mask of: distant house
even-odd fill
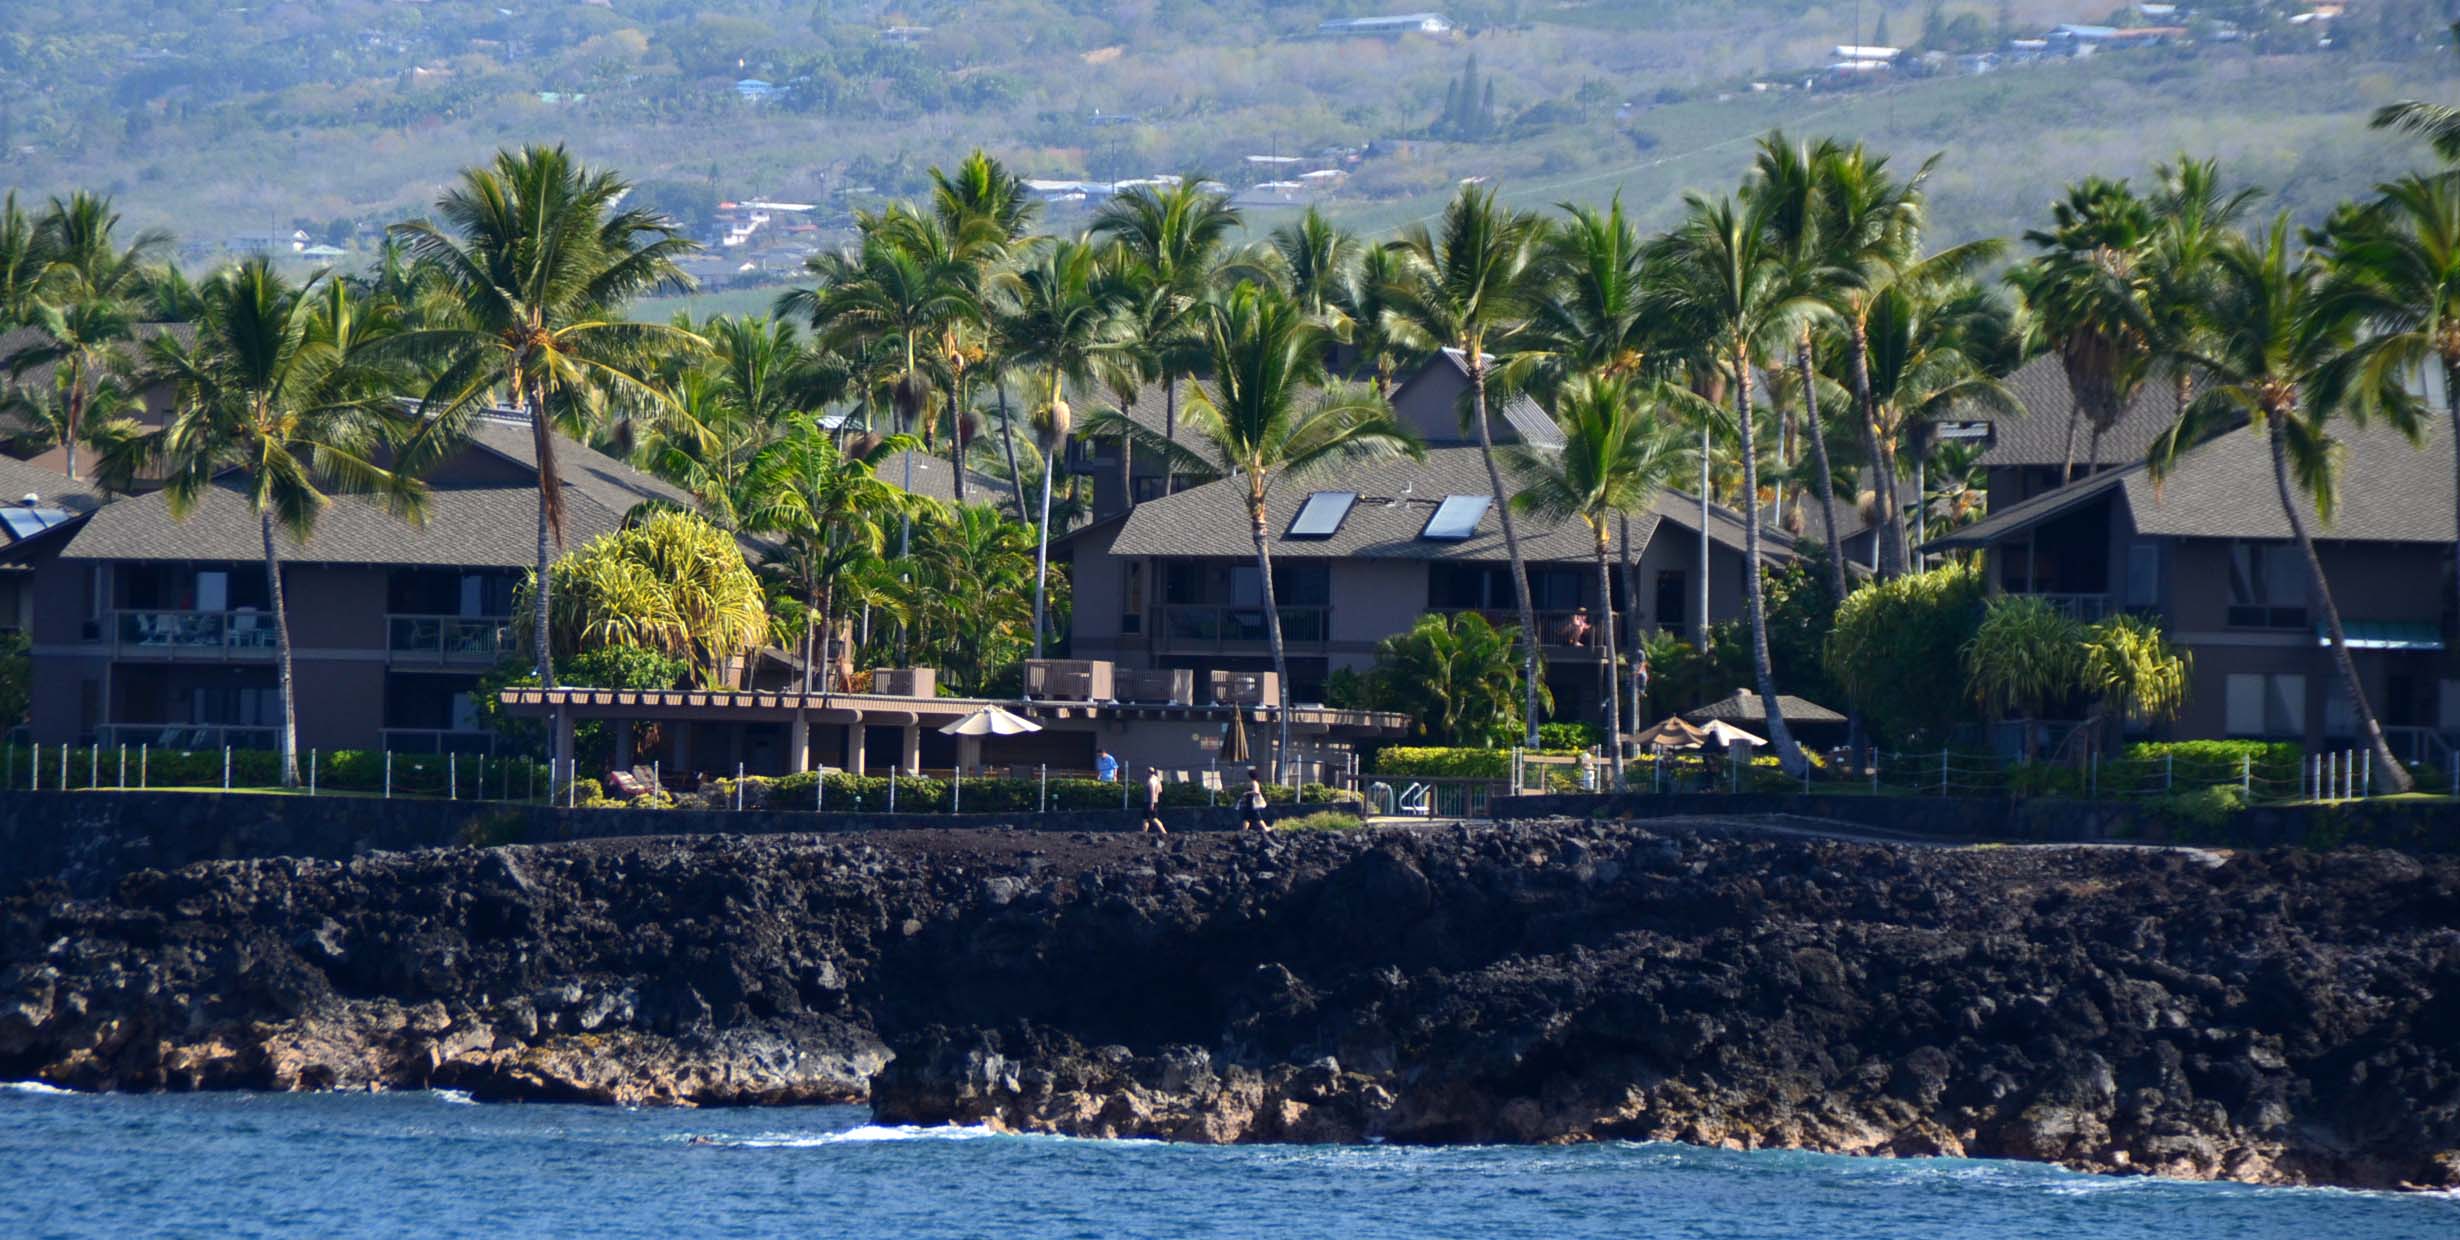
[[[1994,486],[1990,517],[1929,544],[1934,549],[1980,550],[1993,592],[2037,597],[2082,620],[2127,610],[2154,616],[2194,661],[2184,715],[2161,731],[2183,738],[2242,737],[2299,741],[2311,747],[2355,745],[2354,720],[2331,658],[2303,562],[2278,503],[2269,450],[2260,436],[2239,429],[2189,449],[2158,484],[2138,458],[2017,501],[2003,502]],[[2447,766],[2460,739],[2460,677],[2447,658],[2454,639],[2454,456],[2449,430],[2436,418],[2418,445],[2385,428],[2343,429],[2338,508],[2330,522],[2299,501],[2369,697],[2403,757]]]
[[[2175,396],[2170,384],[2156,381],[2140,385],[2114,425],[2095,444],[2090,425],[2073,417],[2074,398],[2060,358],[2047,353],[2025,364],[2004,380],[2026,411],[2023,417],[1980,420],[1976,436],[1985,446],[1979,463],[1987,473],[1987,488],[1995,511],[2059,486],[2063,467],[2072,462],[2069,479],[2080,479],[2105,470],[2140,462],[2173,420]]]
[[[742,98],[748,101],[762,101],[770,98],[779,93],[783,88],[765,80],[754,78],[745,78],[737,81],[734,85],[735,92]]]
[[[284,252],[301,253],[314,239],[303,230],[268,230],[257,232],[242,232],[233,234],[226,240],[226,249],[236,253],[277,255]]]
[[[425,520],[413,526],[364,497],[337,498],[305,544],[283,547],[303,748],[387,748],[406,752],[484,749],[494,739],[479,726],[472,697],[479,675],[527,645],[510,627],[514,589],[535,559],[536,472],[530,429],[493,416],[475,419],[466,448],[430,472]],[[270,746],[279,719],[261,532],[234,489],[218,487],[184,521],[173,517],[163,493],[121,499],[84,517],[35,574],[26,610],[35,656],[31,715],[36,740],[189,748]],[[690,505],[688,494],[569,440],[558,442],[568,546],[616,529],[635,505],[651,500]]]
[[[1407,34],[1442,35],[1453,31],[1456,25],[1447,17],[1434,11],[1405,14],[1326,20],[1319,23],[1316,34],[1327,37],[1379,36],[1389,37]]]

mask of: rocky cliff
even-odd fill
[[[92,1089],[463,1087],[483,1097],[726,1103],[870,1099],[883,1121],[987,1123],[1023,1130],[1219,1141],[1539,1142],[1614,1138],[2046,1159],[2082,1168],[2277,1182],[2460,1186],[2460,863],[2383,852],[2216,854],[2110,849],[1922,849],[1768,837],[1663,823],[1173,840],[1014,832],[609,841],[369,855],[352,861],[232,861],[130,875],[104,900],[38,884],[0,906],[0,1074]]]

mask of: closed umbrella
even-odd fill
[[[1234,707],[1229,734],[1222,756],[1224,762],[1235,764],[1250,762],[1252,758],[1244,724],[1244,710]]]

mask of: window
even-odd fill
[[[2231,545],[2230,592],[2227,622],[2231,627],[2304,629],[2308,623],[2305,564],[2296,547],[2286,543],[2240,543]]]
[[[1492,497],[1487,495],[1453,495],[1445,498],[1430,516],[1420,535],[1422,539],[1434,541],[1463,541],[1473,536],[1492,502]]]
[[[2161,548],[2151,544],[2138,544],[2128,547],[2125,605],[2129,608],[2153,608],[2159,606]]]
[[[1324,491],[1313,493],[1307,498],[1285,533],[1285,537],[1293,539],[1326,539],[1337,533],[1357,499],[1357,493],[1345,491]]]
[[[1681,629],[1686,623],[1686,611],[1689,594],[1687,586],[1687,574],[1681,570],[1661,570],[1657,576],[1654,609],[1654,623],[1662,629]]]
[[[1274,565],[1274,586],[1275,602],[1280,608],[1329,605],[1329,565],[1318,563],[1283,563]],[[1257,569],[1251,565],[1236,565],[1229,570],[1229,601],[1234,605],[1260,607],[1263,601]]]
[[[2233,673],[2225,680],[2226,730],[2233,737],[2300,737],[2304,732],[2306,687],[2304,674],[2273,674]]]
[[[1578,569],[1558,568],[1530,568],[1529,583],[1533,611],[1568,611],[1584,605],[1582,594],[1583,573]],[[1507,585],[1505,598],[1508,605],[1518,606],[1512,598]]]

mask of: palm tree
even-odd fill
[[[2208,286],[2215,268],[2213,252],[2235,230],[2262,192],[2251,187],[2228,193],[2223,190],[2217,160],[2196,160],[2182,154],[2176,163],[2156,165],[2157,189],[2147,203],[2155,218],[2144,303],[2154,343],[2171,378],[2174,396],[2173,415],[2184,410],[2192,395],[2194,373],[2177,355],[2197,346],[2193,336],[2201,321],[2196,312],[2208,299]]]
[[[2074,400],[2061,483],[2072,477],[2077,422],[2091,426],[2090,461],[2097,466],[2099,438],[2123,416],[2138,387],[2149,374],[2157,333],[2150,310],[2152,249],[2157,230],[2151,207],[2122,181],[2091,177],[2069,189],[2065,199],[2053,206],[2053,228],[2027,231],[2025,239],[2046,252],[2010,275],[2041,322],[2042,330],[2060,356]]]
[[[2419,100],[2402,100],[2379,108],[2372,117],[2371,128],[2390,129],[2424,138],[2438,157],[2450,162],[2460,162],[2460,108]],[[2460,51],[2460,22],[2453,22],[2450,31],[2455,51]]]
[[[289,284],[260,256],[219,274],[202,289],[204,312],[192,347],[166,334],[149,342],[147,374],[175,392],[174,413],[153,440],[167,474],[166,495],[174,518],[185,519],[228,477],[258,520],[273,624],[282,722],[279,747],[283,786],[298,784],[297,727],[293,666],[277,529],[304,544],[333,490],[380,491],[396,514],[417,517],[421,491],[407,474],[377,465],[378,450],[392,439],[391,386],[383,369],[369,364],[370,348],[387,328],[381,319],[360,319],[347,292],[318,274],[302,287]]]
[[[79,477],[78,448],[85,439],[87,409],[103,386],[110,384],[127,363],[122,350],[135,337],[135,325],[127,303],[104,297],[83,297],[62,304],[38,297],[27,318],[34,339],[4,359],[13,382],[30,369],[48,365],[57,367],[61,412],[59,440],[65,451],[65,470],[71,480]]]
[[[725,529],[742,526],[743,488],[752,461],[796,413],[818,407],[841,393],[845,376],[821,356],[806,348],[791,320],[748,316],[713,316],[696,329],[712,348],[708,358],[681,357],[682,369],[666,387],[672,392],[672,405],[652,406],[633,440],[632,456],[653,471],[692,492],[711,519]],[[678,330],[693,330],[687,319],[677,319]]]
[[[37,284],[42,274],[41,254],[36,242],[33,218],[19,206],[15,191],[0,199],[0,330],[21,323],[32,304]]]
[[[1328,383],[1321,358],[1328,333],[1285,294],[1269,285],[1243,284],[1204,308],[1204,330],[1214,390],[1197,390],[1188,410],[1196,450],[1183,448],[1144,432],[1154,449],[1174,457],[1196,456],[1217,475],[1242,477],[1273,665],[1286,697],[1290,681],[1273,580],[1267,507],[1273,483],[1335,465],[1398,454],[1421,455],[1416,439],[1393,416],[1388,403],[1364,387]],[[1286,709],[1278,710],[1276,766],[1290,754],[1290,724]]]
[[[2394,792],[2408,792],[2414,781],[2394,755],[2363,687],[2300,502],[2303,498],[2326,525],[2332,519],[2337,483],[2333,421],[2361,422],[2380,415],[2397,429],[2415,435],[2415,405],[2372,398],[2351,377],[2364,369],[2365,353],[2356,344],[2365,309],[2363,302],[2339,296],[2326,282],[2319,262],[2289,256],[2290,227],[2285,214],[2255,238],[2233,238],[2221,246],[2203,330],[2212,347],[2184,358],[2207,379],[2207,387],[2153,447],[2149,460],[2156,480],[2189,448],[2240,423],[2265,439],[2271,456],[2277,500],[2308,571],[2309,587],[2323,612],[2329,644],[2363,738]]]
[[[1019,519],[1028,511],[1006,385],[1007,358],[987,340],[992,302],[1005,282],[1005,269],[1024,241],[1040,208],[1021,179],[977,149],[951,174],[932,168],[933,209],[944,233],[960,239],[959,254],[975,267],[974,283],[985,301],[985,321],[968,326],[986,329],[979,369],[988,373],[995,389],[1002,444]],[[961,488],[966,468],[960,464],[956,475]]]
[[[1113,295],[1100,278],[1099,250],[1085,238],[1053,241],[1041,246],[1033,262],[1018,274],[1013,303],[999,319],[998,330],[1006,353],[1016,365],[1041,368],[1045,378],[1044,398],[1036,412],[1046,467],[1042,470],[1035,583],[1034,658],[1042,658],[1046,630],[1052,476],[1065,449],[1073,415],[1064,394],[1068,384],[1089,384],[1095,367],[1119,348],[1113,322]]]
[[[1813,146],[1789,142],[1780,132],[1762,138],[1746,196],[1762,205],[1770,231],[1772,251],[1792,270],[1794,282],[1816,294],[1843,284],[1855,274],[1845,265],[1855,257],[1822,227],[1832,222],[1825,209],[1826,178],[1844,154],[1832,141]],[[1814,322],[1806,315],[1793,343],[1796,378],[1793,388],[1802,406],[1806,437],[1812,450],[1814,491],[1819,498],[1831,595],[1841,601],[1848,592],[1833,483],[1834,472],[1826,450],[1826,434],[1819,403],[1820,377],[1815,362]]]
[[[2379,187],[2380,200],[2336,233],[2328,258],[2339,278],[2335,292],[2368,320],[2370,335],[2361,346],[2360,394],[2377,401],[2405,400],[2407,377],[2430,365],[2440,367],[2450,442],[2460,445],[2460,187],[2448,176],[2411,176]]]
[[[101,300],[133,301],[145,292],[156,258],[173,243],[170,233],[157,229],[145,230],[124,248],[119,242],[119,217],[109,198],[79,191],[64,199],[54,197],[34,226],[33,245],[42,265],[38,280],[46,292],[60,301]]]
[[[1998,418],[2021,417],[2025,409],[2001,380],[1991,375],[1980,360],[1996,309],[1987,291],[1967,282],[1922,287],[1891,282],[1870,299],[1864,314],[1871,421],[1880,456],[1873,464],[1874,476],[1892,481],[1900,476],[1899,448],[1914,440],[1917,500],[1909,512],[1892,501],[1893,487],[1883,491],[1880,518],[1896,532],[1895,544],[1917,543],[1922,535],[1926,485],[1918,475],[1928,447],[1929,426],[1974,409]],[[1904,536],[1904,521],[1913,520],[1911,539]]]
[[[795,414],[788,419],[781,435],[754,458],[745,478],[743,510],[747,528],[783,537],[805,611],[803,696],[810,696],[814,667],[829,656],[815,634],[834,635],[836,588],[840,576],[885,552],[884,517],[906,515],[915,506],[911,494],[875,477],[875,467],[888,453],[914,451],[919,445],[909,436],[888,436],[855,450],[843,450],[811,414]]]
[[[1305,312],[1321,319],[1339,313],[1340,296],[1348,283],[1350,271],[1364,247],[1312,205],[1298,220],[1275,227],[1269,241],[1291,293]]]
[[[1623,778],[1621,699],[1613,671],[1615,622],[1610,569],[1614,531],[1623,516],[1650,508],[1656,496],[1687,463],[1687,437],[1656,413],[1652,387],[1624,375],[1581,375],[1563,386],[1557,394],[1554,413],[1564,441],[1560,447],[1518,446],[1510,453],[1522,485],[1512,502],[1528,513],[1558,520],[1579,519],[1593,534],[1601,624],[1597,649],[1604,692],[1606,729],[1618,788]]]
[[[1525,328],[1540,297],[1538,255],[1544,231],[1535,217],[1498,207],[1492,190],[1465,186],[1443,213],[1439,236],[1417,225],[1389,245],[1410,260],[1406,278],[1386,291],[1391,313],[1420,336],[1458,351],[1470,379],[1473,421],[1505,540],[1524,644],[1525,741],[1528,748],[1538,748],[1539,634],[1530,592],[1526,564],[1493,439],[1488,407],[1489,347],[1504,344]]]
[[[1228,238],[1243,222],[1241,214],[1220,195],[1203,189],[1198,178],[1186,177],[1173,187],[1140,187],[1114,197],[1095,214],[1092,235],[1110,239],[1128,251],[1145,270],[1145,279],[1162,291],[1167,318],[1175,331],[1215,283]],[[1180,367],[1175,349],[1157,359],[1154,373],[1165,389],[1165,437],[1176,436],[1178,378],[1187,372]]]
[[[1487,746],[1517,735],[1518,729],[1509,725],[1519,705],[1517,632],[1509,627],[1498,629],[1478,611],[1422,614],[1410,630],[1381,639],[1375,658],[1378,704],[1401,711],[1414,721],[1417,733],[1438,744]]]
[[[1032,528],[1009,520],[990,505],[972,504],[945,508],[922,527],[927,532],[917,545],[917,583],[923,587],[929,626],[942,632],[944,639],[936,662],[950,672],[951,686],[960,692],[978,692],[1020,651],[1031,616],[1026,600],[1035,562]]]
[[[1432,348],[1408,321],[1394,312],[1393,295],[1409,278],[1409,261],[1403,254],[1384,246],[1368,246],[1357,255],[1346,277],[1335,290],[1333,305],[1345,324],[1350,351],[1366,370],[1377,393],[1389,400],[1395,389],[1397,372],[1412,365]]]
[[[642,379],[656,353],[701,348],[698,336],[671,326],[627,321],[621,309],[635,295],[691,284],[674,260],[695,248],[665,215],[618,206],[630,187],[614,174],[581,166],[563,147],[500,151],[489,166],[468,169],[436,205],[442,226],[422,220],[394,225],[390,232],[451,296],[456,321],[429,324],[398,337],[398,349],[433,359],[438,368],[422,407],[428,423],[412,449],[418,461],[441,455],[479,404],[499,392],[529,417],[539,490],[534,641],[541,685],[555,685],[549,635],[551,547],[563,543],[563,498],[554,445],[559,422],[575,430],[591,396],[613,391],[646,405],[673,405],[670,397]]]
[[[1691,195],[1686,220],[1670,240],[1669,303],[1712,328],[1713,352],[1726,366],[1731,379],[1743,476],[1740,503],[1745,526],[1744,581],[1757,691],[1765,705],[1769,739],[1787,773],[1799,776],[1806,761],[1783,720],[1768,652],[1754,410],[1754,366],[1765,351],[1787,349],[1798,337],[1801,324],[1821,311],[1820,304],[1801,290],[1796,274],[1773,248],[1763,207]]]

